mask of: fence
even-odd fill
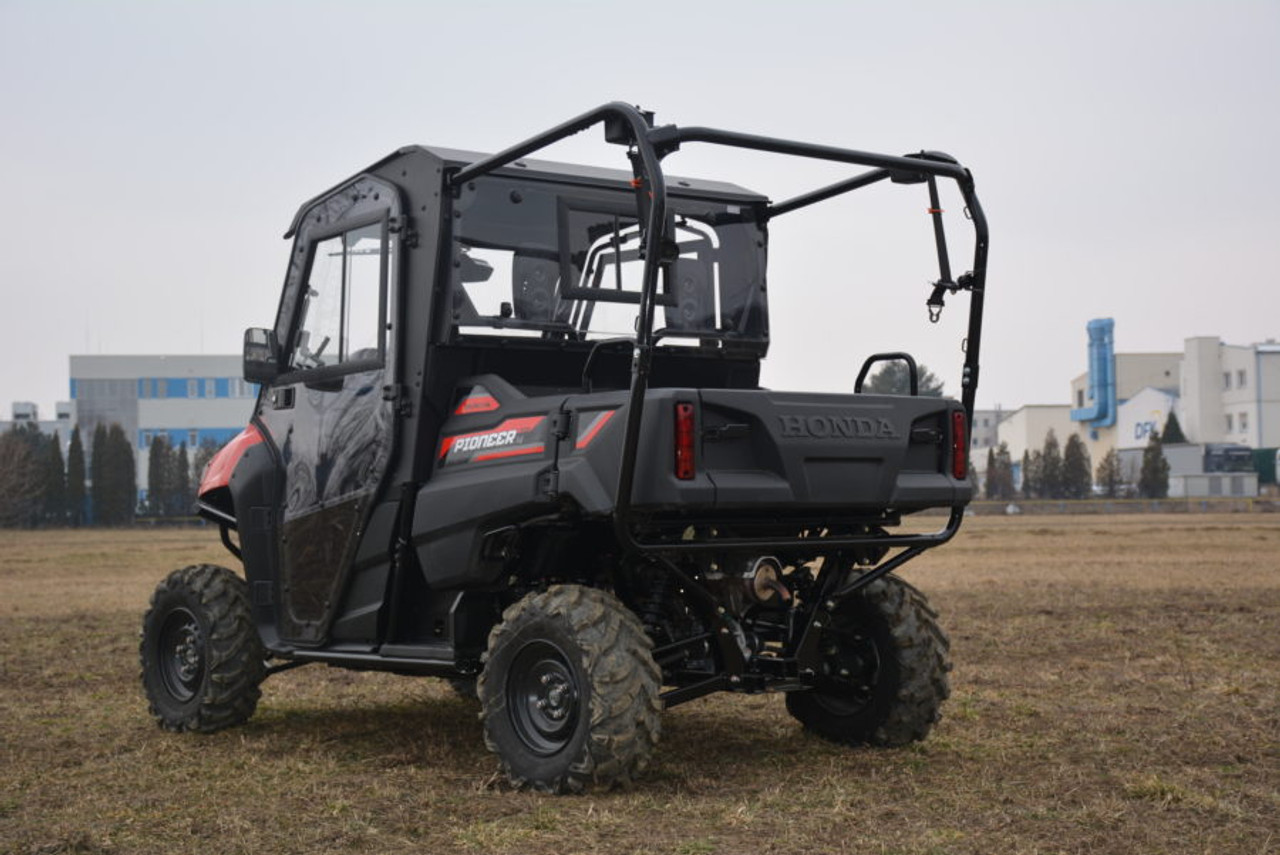
[[[1192,497],[1159,499],[1018,500],[1009,502],[989,501],[975,501],[969,506],[972,513],[980,515],[1030,514],[1035,515],[1068,514],[1176,513],[1268,513],[1280,511],[1280,501],[1269,497]]]

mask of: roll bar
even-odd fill
[[[905,184],[928,183],[941,274],[927,302],[931,320],[936,321],[947,294],[966,289],[971,295],[962,382],[962,403],[971,426],[979,374],[981,327],[989,237],[986,218],[975,193],[971,173],[946,153],[925,152],[904,156],[886,155],[694,126],[682,128],[672,125],[653,127],[651,114],[621,102],[610,102],[453,173],[448,180],[455,189],[474,178],[495,171],[553,143],[604,122],[606,141],[629,146],[639,218],[645,225],[639,318],[632,356],[628,411],[619,479],[615,497],[614,526],[620,542],[634,552],[648,554],[716,550],[750,551],[821,544],[824,550],[873,545],[903,547],[905,551],[865,573],[839,591],[839,597],[852,593],[925,549],[947,542],[959,528],[963,509],[953,508],[945,528],[932,534],[841,536],[818,539],[725,538],[661,543],[640,543],[631,529],[632,497],[644,397],[647,390],[655,340],[653,321],[668,193],[660,160],[686,143],[700,142],[871,167],[870,171],[769,206],[766,214],[772,218],[886,179]],[[972,269],[954,282],[951,278],[936,189],[938,177],[956,181],[976,231]]]

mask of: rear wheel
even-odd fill
[[[940,705],[949,695],[949,641],[936,622],[937,614],[928,604],[924,595],[897,576],[885,575],[842,603],[821,633],[822,666],[815,688],[787,694],[786,709],[808,729],[828,739],[844,743],[894,746],[924,739],[933,724],[940,720]]]
[[[260,695],[259,685],[265,676],[264,650],[252,621],[245,581],[226,568],[213,565],[196,565],[172,572],[156,589],[144,618],[140,647],[141,677],[153,717],[168,730],[209,732],[240,724],[252,716]]]
[[[579,792],[590,786],[606,787],[631,783],[647,765],[660,735],[660,673],[650,654],[651,644],[637,618],[610,593],[579,585],[559,585],[526,597],[508,608],[490,635],[486,663],[477,685],[487,747],[498,755],[503,770],[514,785],[555,793]]]

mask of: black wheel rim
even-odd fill
[[[882,664],[879,648],[866,628],[847,628],[835,627],[823,634],[821,643],[823,648],[822,677],[817,696],[820,703],[833,712],[843,715],[859,713],[873,702],[882,671]]]
[[[565,651],[554,643],[546,640],[535,640],[527,643],[518,651],[511,662],[505,687],[507,707],[515,733],[525,747],[538,756],[550,756],[562,750],[572,739],[578,724],[581,694],[576,674]]]
[[[159,670],[166,690],[175,700],[185,703],[195,697],[203,680],[205,672],[204,641],[200,625],[194,614],[184,608],[176,608],[165,617],[158,639],[158,654]]]

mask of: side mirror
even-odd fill
[[[274,330],[259,328],[248,328],[244,335],[243,358],[243,376],[246,381],[260,385],[268,385],[279,375],[279,349]]]

